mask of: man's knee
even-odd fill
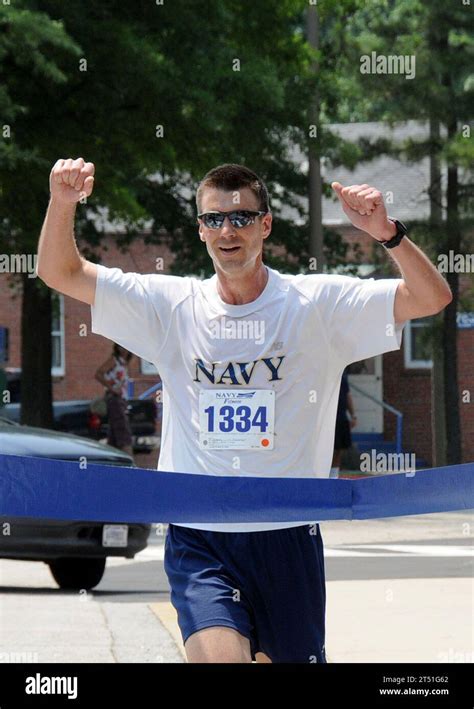
[[[213,626],[194,632],[187,640],[185,644],[185,648],[187,659],[189,663],[251,663],[250,643],[248,639],[237,631],[233,629],[221,626]]]

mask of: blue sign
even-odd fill
[[[457,325],[458,329],[474,329],[474,312],[457,312]]]

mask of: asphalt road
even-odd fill
[[[448,662],[473,662],[473,547],[474,519],[471,513],[442,514],[359,522],[328,522],[320,524],[324,543],[328,602],[327,645],[329,660],[335,662],[409,661]],[[0,560],[0,662],[25,661],[52,662],[183,662],[183,654],[174,611],[169,601],[168,583],[163,567],[163,528],[151,532],[148,548],[133,560],[109,559],[103,580],[92,592],[65,592],[58,589],[45,563]]]

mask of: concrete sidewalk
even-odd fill
[[[446,579],[390,579],[366,581],[335,581],[327,583],[327,609],[326,646],[329,662],[422,662],[433,663],[456,662],[473,662],[473,579]]]
[[[101,601],[94,598],[92,593],[59,591],[56,586],[45,564],[0,559],[0,580],[1,588],[0,611],[0,662],[83,663],[87,662],[108,663],[136,662],[143,663],[183,662],[183,657],[172,637],[147,604],[130,602],[124,603]]]

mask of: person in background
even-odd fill
[[[338,404],[335,431],[335,438],[334,449],[330,478],[337,478],[339,473],[341,463],[342,451],[350,448],[352,443],[351,430],[356,424],[357,420],[355,413],[353,401],[349,388],[347,367],[342,374],[341,381]],[[349,411],[351,418],[350,423],[347,416],[347,411]]]
[[[133,354],[119,344],[114,344],[112,354],[97,370],[94,378],[106,387],[105,400],[107,405],[108,421],[108,444],[122,450],[132,456],[132,434],[127,412],[128,369],[128,365]]]

